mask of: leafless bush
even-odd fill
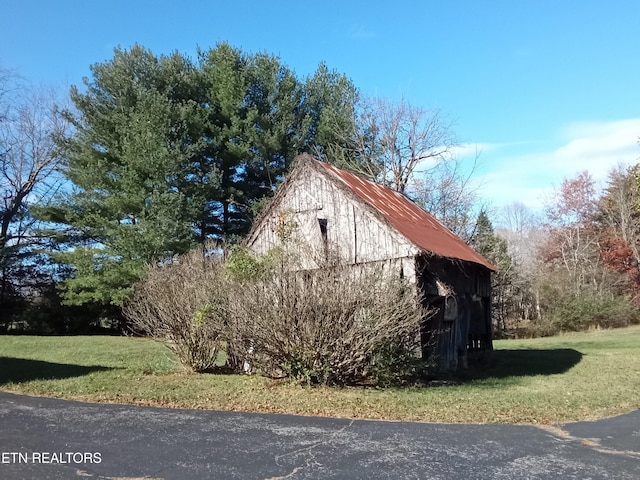
[[[337,264],[313,271],[301,271],[289,255],[279,252],[257,259],[239,250],[225,263],[218,259],[204,257],[201,251],[193,251],[165,264],[150,267],[147,277],[135,287],[133,296],[123,310],[135,330],[161,340],[175,353],[182,364],[195,371],[204,371],[214,366],[219,350],[225,346],[229,365],[239,370],[251,369],[272,377],[288,377],[311,384],[397,383],[415,374],[420,366],[420,326],[427,312],[422,307],[414,286],[388,276],[373,268],[359,270]]]
[[[243,284],[243,288],[234,289],[229,306],[234,320],[230,323],[229,340],[234,352],[243,362],[265,375],[274,377],[285,376],[312,384],[352,384],[361,382],[384,383],[396,381],[412,373],[416,366],[420,351],[419,328],[425,314],[413,287],[403,282],[380,276],[378,271],[355,272],[353,268],[339,265],[312,271],[298,271],[286,262],[275,262],[276,266],[263,273],[258,281]]]
[[[133,296],[124,308],[124,312],[134,331],[148,335],[165,343],[176,355],[179,361],[186,367],[197,372],[204,371],[213,367],[223,342],[226,306],[226,295],[222,261],[217,258],[204,256],[202,250],[194,250],[186,254],[176,257],[166,264],[151,266],[145,279],[136,285]]]

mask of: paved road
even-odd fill
[[[0,392],[0,479],[123,479],[142,478],[187,480],[192,479],[297,479],[316,478],[465,479],[640,479],[640,410],[609,420],[562,425],[555,430],[545,430],[530,426],[493,425],[462,425],[367,421],[339,419],[91,404],[44,398],[29,397]]]

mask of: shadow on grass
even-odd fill
[[[560,374],[566,372],[581,361],[582,353],[573,349],[546,349],[544,350],[496,350],[488,353],[471,364],[471,367],[460,375],[462,380],[473,380],[491,378],[500,378]]]
[[[19,383],[34,380],[45,380],[62,379],[82,376],[97,371],[111,370],[111,367],[93,366],[83,366],[79,365],[54,363],[43,361],[6,357],[0,357],[0,385],[11,383]]]

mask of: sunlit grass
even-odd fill
[[[215,409],[437,422],[504,423],[554,423],[597,418],[623,413],[640,407],[640,326],[623,329],[578,333],[543,339],[495,341],[496,351],[479,366],[462,375],[461,382],[443,382],[434,386],[380,389],[366,388],[306,388],[257,376],[192,374],[183,371],[165,347],[148,339],[117,337],[56,337],[0,336],[0,388],[21,393],[93,401]]]

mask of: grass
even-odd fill
[[[194,374],[185,373],[165,347],[148,339],[117,337],[60,337],[0,336],[0,389],[20,393],[99,402],[329,416],[437,422],[551,424],[600,418],[630,411],[640,407],[640,325],[623,329],[568,334],[556,337],[526,340],[503,340],[495,342],[496,350],[478,366],[465,373],[459,382],[442,382],[433,386],[382,389],[362,388],[306,388],[257,376]]]

